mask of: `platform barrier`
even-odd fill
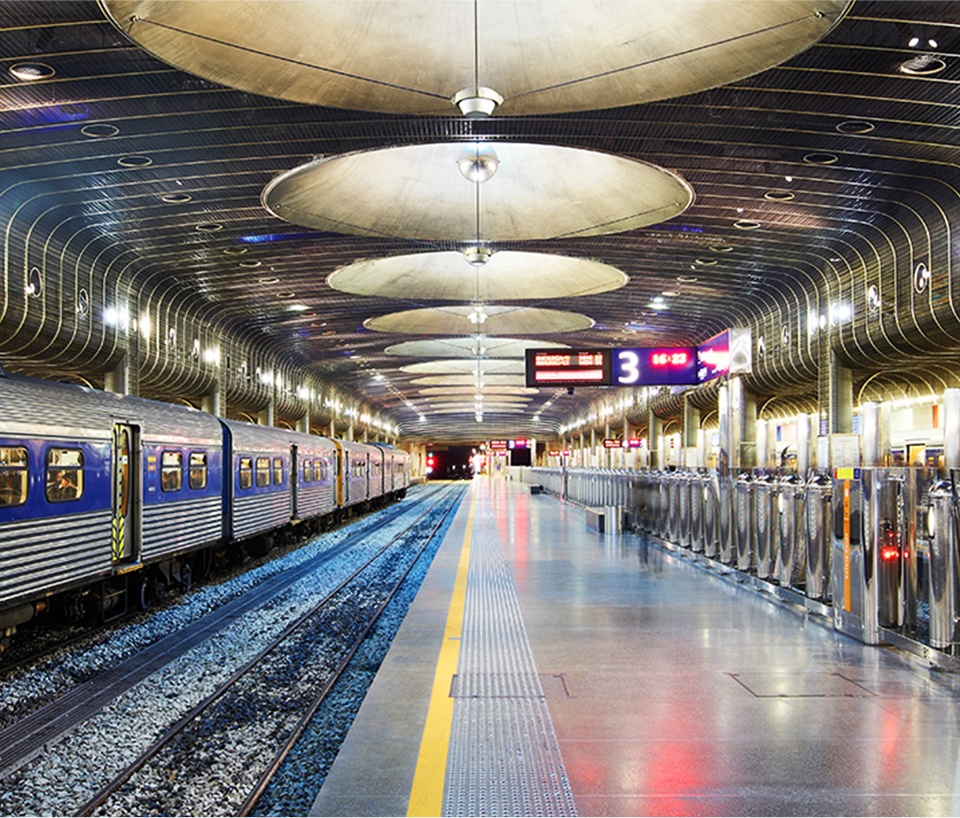
[[[621,528],[650,535],[752,577],[789,601],[808,599],[811,611],[832,612],[834,627],[870,644],[899,639],[918,640],[940,651],[956,652],[960,593],[960,502],[957,495],[957,479],[940,481],[932,470],[875,468],[841,469],[834,475],[811,472],[805,481],[800,475],[750,471],[729,479],[709,470],[681,471],[534,468],[525,470],[521,479],[565,500],[585,506],[606,533],[619,532]]]

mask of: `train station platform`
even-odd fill
[[[509,480],[479,478],[474,481],[311,811],[311,815],[957,815],[960,808],[960,681],[892,648],[867,647],[815,621],[814,617],[665,551],[633,534],[603,534],[586,527],[584,510]]]

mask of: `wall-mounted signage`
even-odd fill
[[[492,450],[506,450],[508,447],[508,440],[504,439],[500,440],[490,440],[488,444],[488,448]]]

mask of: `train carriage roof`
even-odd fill
[[[0,435],[54,436],[80,439],[110,440],[114,423],[121,422],[139,425],[143,442],[168,442],[191,446],[220,447],[221,433],[217,418],[205,412],[188,407],[110,393],[81,386],[10,375],[0,374]]]

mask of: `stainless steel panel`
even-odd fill
[[[768,475],[759,477],[755,485],[756,531],[756,575],[762,579],[775,579],[775,551],[779,530],[778,492],[775,479]]]
[[[776,578],[783,587],[799,587],[804,584],[806,576],[806,551],[805,547],[803,504],[804,500],[804,485],[798,476],[791,474],[780,478],[778,503],[779,509],[779,532],[775,564]]]
[[[929,510],[926,530],[929,550],[929,565],[928,588],[930,645],[943,650],[956,642],[956,608],[955,579],[958,565],[957,556],[957,539],[958,511],[953,489],[949,481],[939,481],[928,494]]]
[[[285,525],[291,521],[290,493],[286,491],[235,498],[233,505],[232,531],[235,539],[243,539]]]
[[[2,546],[2,559],[0,563],[0,604],[5,605],[19,599],[29,598],[37,593],[88,581],[112,569],[111,554],[111,515],[109,511],[103,511],[3,524],[0,528],[0,542]]]
[[[754,567],[755,559],[755,545],[754,541],[756,526],[755,486],[753,476],[749,474],[743,474],[738,477],[735,487],[736,515],[736,567],[742,571],[749,571]]]
[[[222,505],[220,496],[216,495],[195,500],[173,503],[168,502],[145,504],[143,509],[141,554],[144,561],[155,559],[162,556],[212,543],[220,539],[222,532]]]
[[[806,568],[805,591],[809,598],[830,601],[830,581],[832,557],[831,525],[832,495],[832,483],[827,475],[819,474],[811,478],[806,487],[804,501],[804,537],[806,552]]]

